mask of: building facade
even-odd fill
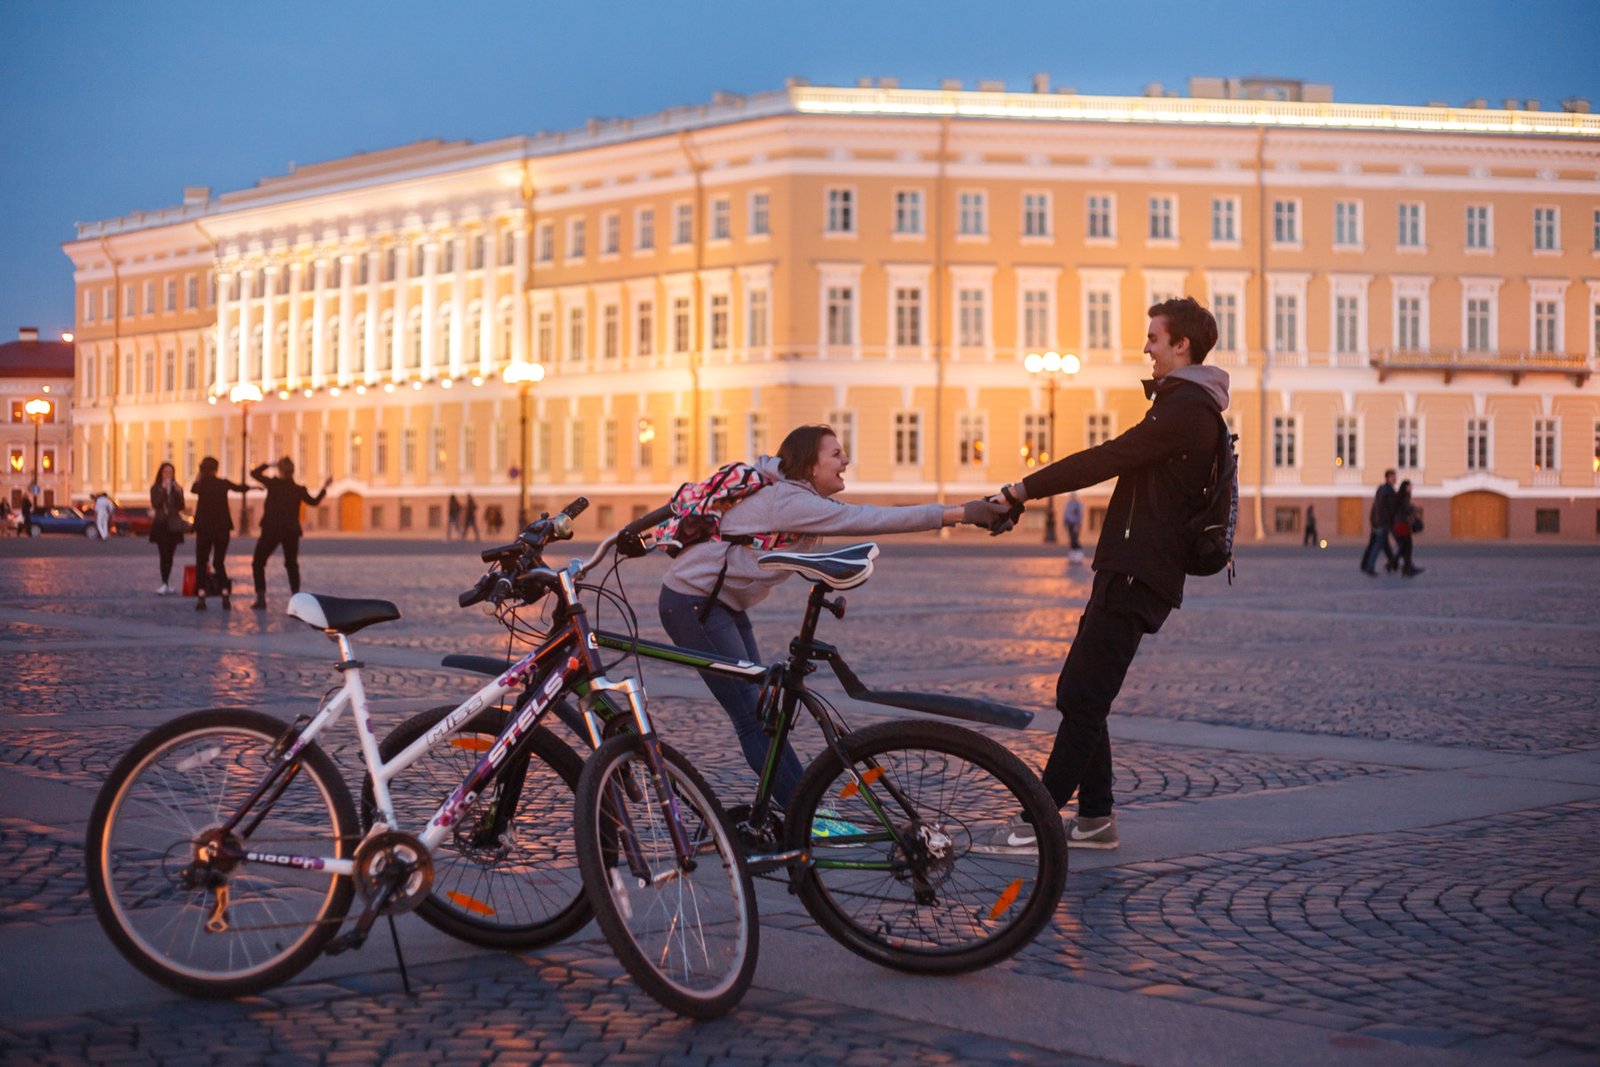
[[[41,340],[37,328],[22,327],[17,340],[0,345],[0,416],[3,420],[5,465],[0,483],[0,496],[19,509],[24,496],[32,495],[33,502],[42,507],[70,503],[72,458],[69,427],[73,394],[75,360],[72,340]]]
[[[477,143],[426,142],[307,167],[222,196],[189,189],[181,206],[82,225],[70,244],[78,299],[77,487],[131,492],[168,458],[189,478],[208,453],[233,472],[249,464],[289,454],[307,482],[336,479],[320,523],[349,530],[442,530],[445,498],[467,493],[513,517],[524,477],[535,511],[588,495],[590,530],[617,526],[723,462],[772,450],[794,424],[830,421],[852,453],[851,498],[884,502],[970,498],[1046,460],[1118,434],[1143,414],[1145,308],[1170,295],[1192,294],[1217,312],[1222,338],[1211,360],[1231,371],[1246,535],[1297,537],[1306,504],[1317,504],[1322,532],[1362,535],[1370,491],[1390,466],[1412,481],[1432,536],[1594,539],[1600,532],[1600,119],[1586,114],[1348,105],[1302,100],[1089,97],[1068,93],[798,87],[559,134]],[[1026,355],[1073,352],[1082,369],[1052,381],[1025,369]],[[532,386],[505,383],[506,366],[534,360],[547,372]],[[242,381],[264,396],[244,409],[227,398]],[[1110,486],[1084,493],[1093,526]]]

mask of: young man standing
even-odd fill
[[[1171,610],[1180,606],[1184,584],[1185,523],[1199,508],[1224,426],[1219,416],[1228,404],[1228,373],[1202,363],[1218,339],[1212,313],[1188,297],[1163,301],[1150,308],[1145,354],[1151,359],[1152,376],[1142,384],[1152,403],[1143,420],[1115,439],[1061,459],[1002,489],[1017,516],[1024,501],[1080,489],[1117,477],[1092,563],[1095,575],[1091,593],[1057,683],[1056,704],[1063,719],[1041,778],[1060,808],[1078,794],[1078,813],[1066,823],[1069,846],[1113,850],[1119,843],[1113,808],[1113,776],[1107,717],[1143,636],[1158,631]],[[996,853],[1025,852],[1036,848],[1033,827],[1020,819],[993,830],[976,847]]]

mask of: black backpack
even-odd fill
[[[1233,549],[1238,517],[1238,464],[1234,444],[1238,436],[1231,433],[1218,412],[1219,434],[1211,473],[1202,495],[1202,502],[1198,510],[1185,524],[1185,573],[1196,576],[1211,576],[1227,568],[1230,585],[1233,577]]]

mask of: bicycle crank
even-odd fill
[[[432,885],[434,873],[433,860],[425,846],[413,835],[397,831],[385,831],[368,837],[358,846],[354,860],[356,886],[369,903],[378,902],[380,914],[391,915],[412,911],[425,899]]]

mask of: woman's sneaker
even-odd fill
[[[1120,846],[1114,815],[1096,818],[1073,817],[1066,822],[1066,830],[1069,847],[1102,850],[1115,850]]]

